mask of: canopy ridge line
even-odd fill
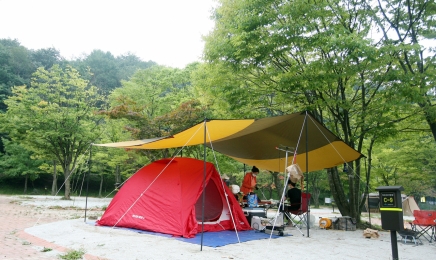
[[[171,159],[163,169],[150,183],[139,196],[130,206],[117,221],[112,227],[112,228],[116,227],[116,226],[124,217],[139,200],[144,194],[154,183],[168,167],[172,162],[177,155],[178,153],[171,158]],[[196,132],[194,132],[190,139],[184,144],[184,146],[179,149],[179,154],[180,152],[193,137],[202,127],[199,127]]]
[[[215,164],[217,168],[217,170],[220,176],[221,182],[221,188],[223,189],[226,200],[227,205],[229,209],[229,211],[235,231],[238,241],[238,243],[241,243],[234,218],[233,212],[228,199],[228,195],[225,188],[224,187],[224,183],[222,180],[221,176],[221,172],[219,168],[219,164],[217,160],[215,150],[214,151],[212,140],[209,133],[208,129],[205,123],[206,130],[207,136],[208,134],[209,141],[212,151],[213,156],[215,161]]]

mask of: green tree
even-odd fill
[[[31,51],[31,55],[35,69],[41,67],[43,67],[47,70],[56,64],[64,63],[65,61],[61,56],[59,50],[58,50],[54,48],[46,48],[44,49],[40,49]]]
[[[215,85],[209,86],[215,96],[227,99],[229,103],[235,102],[241,106],[232,105],[235,109],[256,110],[266,115],[271,115],[304,110],[309,111],[349,145],[362,153],[365,142],[369,142],[367,152],[369,157],[374,143],[394,134],[397,130],[394,124],[418,113],[417,108],[397,95],[397,89],[393,88],[398,81],[395,59],[396,50],[374,41],[371,37],[372,20],[364,1],[324,1],[320,2],[269,0],[241,1],[223,0],[221,6],[216,9],[215,16],[216,26],[212,33],[206,37],[205,57],[210,65],[209,70],[218,70],[213,76],[217,76],[220,82],[226,82],[220,87]],[[349,171],[345,182],[337,168],[327,169],[330,189],[341,213],[359,219],[362,200],[360,187],[365,178],[370,178],[369,173],[362,174],[361,159],[349,165]],[[230,82],[219,76],[222,71],[236,81]]]
[[[190,74],[196,68],[197,64],[193,64],[184,69],[177,69],[161,66],[155,66],[142,70],[137,71],[129,81],[123,81],[123,87],[114,90],[110,97],[111,109],[104,113],[112,119],[122,119],[125,123],[125,128],[130,132],[133,139],[142,139],[167,136],[174,134],[204,120],[207,116],[208,111],[200,104],[192,90]],[[140,151],[150,160],[154,160],[173,156],[179,149],[166,149],[159,151]],[[198,158],[202,158],[203,154],[201,147],[186,147],[183,151],[183,156],[188,156]]]
[[[422,114],[428,124],[434,139],[436,142],[436,128],[435,85],[436,75],[435,71],[436,59],[436,49],[434,48],[436,32],[436,23],[435,19],[436,11],[436,6],[435,1],[421,0],[412,1],[396,0],[379,0],[375,1],[363,2],[363,8],[370,10],[369,14],[375,25],[373,30],[380,32],[373,36],[379,41],[381,45],[388,47],[397,65],[391,68],[396,71],[396,80],[391,87],[396,89],[398,95],[400,95],[408,102],[416,103],[422,111]]]
[[[76,70],[68,66],[63,70],[58,64],[47,70],[39,68],[33,75],[31,84],[29,88],[22,86],[13,88],[13,95],[4,102],[9,106],[2,122],[6,131],[13,140],[18,141],[26,148],[48,159],[53,155],[60,163],[65,179],[65,198],[70,200],[70,186],[71,176],[78,163],[78,159],[101,134],[100,123],[101,116],[96,115],[95,103],[101,101],[95,87],[89,85],[88,81],[82,79]]]
[[[0,111],[6,111],[6,106],[3,101],[11,95],[11,89],[13,86],[24,85],[29,84],[31,75],[36,69],[33,65],[31,58],[31,52],[21,45],[17,40],[5,39],[0,39]]]
[[[28,187],[28,183],[29,179],[32,181],[38,178],[40,173],[44,173],[39,167],[42,163],[42,161],[34,158],[32,158],[33,152],[29,151],[17,143],[4,139],[2,140],[5,145],[5,153],[0,155],[0,171],[8,177],[15,177],[24,178],[24,193],[27,193]]]
[[[404,187],[404,192],[409,195],[412,195],[418,198],[424,196],[436,196],[436,145],[430,133],[425,133],[417,134],[413,132],[403,133],[394,139],[390,139],[383,143],[375,146],[375,149],[380,151],[373,158],[372,168],[375,178],[371,183],[372,187],[383,186],[400,185]]]
[[[118,76],[120,80],[129,80],[131,76],[135,74],[135,72],[141,69],[146,69],[153,66],[157,65],[155,62],[151,61],[146,61],[148,62],[143,61],[137,56],[133,54],[129,53],[126,53],[128,54],[117,56],[116,58],[116,62],[118,70]]]
[[[92,85],[96,86],[101,94],[106,96],[110,94],[110,92],[117,88],[121,87],[121,80],[128,80],[138,69],[145,69],[157,64],[151,61],[144,62],[134,55],[130,54],[123,55],[116,57],[109,52],[105,52],[101,50],[93,50],[90,54],[82,58],[76,60],[72,62],[73,66],[78,69],[82,75],[88,75],[85,79],[89,80]],[[87,74],[88,70],[92,73]]]

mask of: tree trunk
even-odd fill
[[[70,196],[71,191],[70,178],[71,172],[68,165],[64,169],[64,175],[65,179],[64,182],[65,186],[64,199],[70,200],[71,199]]]
[[[425,114],[425,118],[429,126],[435,141],[436,141],[436,123],[435,118],[433,115],[434,112],[427,108],[428,109],[424,109],[427,107],[424,104],[420,104],[420,107],[423,108]],[[430,101],[429,103],[431,103]]]
[[[318,189],[313,189],[311,193],[311,195],[314,205],[315,208],[319,208],[319,202],[320,190]]]
[[[334,200],[339,210],[343,216],[350,216],[349,205],[348,201],[347,201],[341,180],[340,180],[338,172],[337,167],[333,167],[335,168],[331,168],[327,169],[327,174],[329,181],[330,189]]]
[[[56,164],[56,160],[54,160],[53,163],[54,168],[53,175],[53,179],[51,193],[52,196],[55,196],[57,192],[57,173]]]
[[[339,174],[337,167],[327,169],[327,173],[329,181],[330,189],[336,204],[342,216],[349,216],[356,219],[356,221],[360,222],[360,206],[362,202],[360,197],[359,182],[359,178],[354,176],[359,176],[357,172],[353,174],[353,170],[348,166],[348,182],[350,186],[349,189],[349,198],[347,199]],[[356,160],[356,164],[360,164],[360,159]]]
[[[99,194],[99,198],[103,197],[102,196],[102,191],[104,178],[103,174],[100,174],[100,181]]]
[[[28,186],[28,174],[26,174],[25,177],[24,190],[24,194],[28,193],[27,192]]]
[[[120,185],[121,182],[120,169],[119,165],[116,165],[115,178],[115,189],[118,189]]]

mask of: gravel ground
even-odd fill
[[[218,247],[206,247],[184,242],[172,238],[154,235],[137,233],[128,230],[94,226],[84,221],[84,209],[87,205],[87,221],[96,219],[103,213],[102,208],[109,204],[110,199],[82,198],[76,197],[69,201],[62,200],[58,197],[44,196],[0,196],[1,209],[0,218],[8,220],[14,224],[2,224],[0,232],[4,237],[4,242],[0,248],[0,257],[4,259],[59,259],[59,256],[71,250],[81,250],[85,252],[84,259],[233,259],[269,259],[277,257],[290,257],[298,259],[392,259],[390,232],[379,231],[379,238],[363,238],[363,230],[351,231],[327,230],[321,229],[317,226],[317,220],[321,217],[327,217],[340,216],[338,212],[332,212],[332,208],[318,209],[312,209],[311,214],[316,224],[309,231],[309,237],[306,229],[302,230],[304,236],[294,227],[288,227],[287,231],[293,235],[274,239],[268,239],[252,241]],[[410,242],[406,244],[397,241],[399,259],[431,259],[436,253],[435,243],[429,243],[425,241],[423,245],[416,246]],[[372,219],[371,223],[379,223],[380,219]]]

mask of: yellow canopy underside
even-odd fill
[[[205,141],[204,123],[200,123],[184,131],[169,137],[164,137],[157,140],[153,139],[131,141],[103,144],[97,144],[97,146],[115,147],[133,149],[160,149],[173,148],[203,144]],[[246,128],[254,122],[254,119],[250,119],[246,120],[215,120],[206,123],[206,144],[226,137],[236,133]],[[226,123],[222,121],[231,121]]]
[[[306,153],[297,155],[296,163],[298,164],[303,172],[309,171],[309,172],[337,166],[342,165],[347,162],[353,161],[360,157],[360,153],[353,150],[352,152],[344,154],[340,154],[339,152],[344,150],[348,150],[348,146],[344,143],[340,142],[334,142],[330,146],[326,146],[315,150],[308,153],[308,161],[309,167],[307,170],[306,163]],[[277,172],[284,172],[286,160],[285,156],[282,158],[278,158],[262,160],[246,159],[242,158],[230,157],[240,162],[244,163],[248,165],[255,165],[259,168]],[[294,157],[292,154],[287,158],[288,166],[292,164]]]
[[[297,162],[302,170],[314,171],[329,168],[355,160],[362,156],[361,154],[346,144],[312,117],[304,112],[287,115],[260,119],[226,120],[212,120],[198,124],[186,130],[172,136],[141,140],[102,144],[96,144],[100,146],[134,149],[159,149],[174,148],[204,144],[215,150],[247,165],[255,165],[261,169],[279,172],[283,172],[286,167],[286,153],[276,147],[289,147],[288,160],[288,166],[293,163],[293,149],[297,152]],[[308,168],[306,164],[306,152],[308,156]]]

